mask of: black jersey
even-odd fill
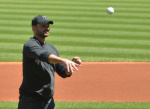
[[[55,72],[57,72],[60,76],[64,78],[68,76],[65,73],[65,71],[66,67],[62,64],[52,64],[48,63],[48,59],[49,55],[53,54],[57,56],[59,56],[59,54],[55,47],[54,46],[50,44],[45,42],[45,43],[40,42],[37,38],[34,37],[30,39],[24,44],[23,53],[23,79],[22,83],[20,87],[20,93],[26,93],[31,94],[31,95],[36,93],[37,94],[45,98],[48,98],[53,96],[55,88]]]

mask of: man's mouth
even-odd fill
[[[48,31],[44,31],[44,33],[48,34],[50,32]]]

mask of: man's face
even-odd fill
[[[34,29],[35,34],[41,37],[42,38],[44,38],[48,36],[49,35],[50,27],[49,29],[49,24],[41,25],[42,24],[37,24]]]

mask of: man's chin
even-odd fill
[[[39,37],[46,39],[45,38],[49,36],[47,35],[43,35]]]
[[[50,35],[45,35],[43,36],[48,37]]]
[[[49,35],[49,33],[43,35],[46,37],[50,36]]]

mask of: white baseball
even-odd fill
[[[112,7],[108,7],[107,10],[108,15],[109,14],[113,14],[114,12],[114,8]]]

